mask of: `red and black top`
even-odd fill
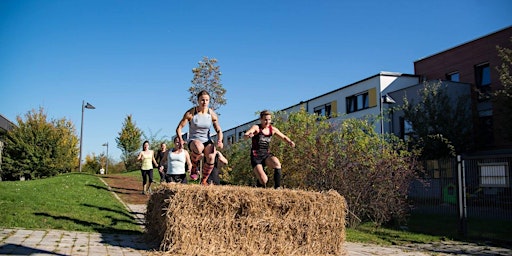
[[[273,126],[269,125],[269,133],[268,135],[263,133],[263,130],[260,123],[259,127],[259,131],[256,135],[252,137],[252,142],[251,151],[253,155],[258,155],[265,154],[270,152],[270,143],[272,135],[272,127]]]

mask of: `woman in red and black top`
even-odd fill
[[[279,188],[281,179],[281,164],[278,158],[273,155],[270,151],[270,142],[273,135],[275,135],[289,143],[291,147],[295,147],[295,143],[275,127],[271,126],[271,119],[272,117],[270,111],[265,110],[260,113],[260,125],[253,125],[244,135],[245,138],[252,138],[251,155],[251,164],[258,179],[258,186],[266,187],[268,179],[263,167],[267,166],[274,169],[274,188]]]

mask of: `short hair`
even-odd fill
[[[211,97],[209,93],[207,92],[209,91],[203,90],[199,92],[197,96],[198,101],[200,97],[204,95],[208,95],[207,96]]]
[[[260,112],[260,118],[262,118],[267,115],[272,115],[272,113],[271,112],[267,110],[264,110]]]

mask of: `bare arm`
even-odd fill
[[[228,164],[228,161],[225,157],[221,152],[217,151],[218,156],[218,160],[223,164],[225,165]]]
[[[176,135],[179,139],[180,140],[180,144],[184,145],[184,141],[182,137],[182,130],[189,121],[190,120],[192,119],[191,109],[187,111],[186,111],[183,117],[179,123],[176,129]]]
[[[221,150],[223,147],[223,133],[218,120],[218,116],[216,114],[212,109],[210,112],[212,119],[213,126],[217,134],[217,145]]]
[[[273,127],[273,134],[276,135],[280,138],[287,142],[291,147],[295,147],[295,143],[288,137],[285,135],[275,127]]]
[[[191,171],[192,165],[189,153],[188,152],[188,151],[183,149],[185,153],[186,161],[188,168],[187,172],[188,171],[189,174]]]
[[[257,125],[253,125],[249,130],[245,132],[244,137],[245,139],[252,138],[256,132],[257,133],[259,130],[259,126]]]
[[[159,166],[155,158],[153,152],[152,155],[152,160],[154,164],[154,166],[158,166],[157,167]]]
[[[142,151],[141,151],[138,156],[137,159],[137,161],[140,161],[142,159],[143,155],[142,156]]]

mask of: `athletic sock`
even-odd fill
[[[280,187],[281,185],[281,168],[275,168],[274,171],[274,188],[276,189]]]
[[[203,166],[201,182],[201,184],[205,185],[209,184],[207,182],[209,176],[214,168],[214,164],[206,163],[204,163]]]

